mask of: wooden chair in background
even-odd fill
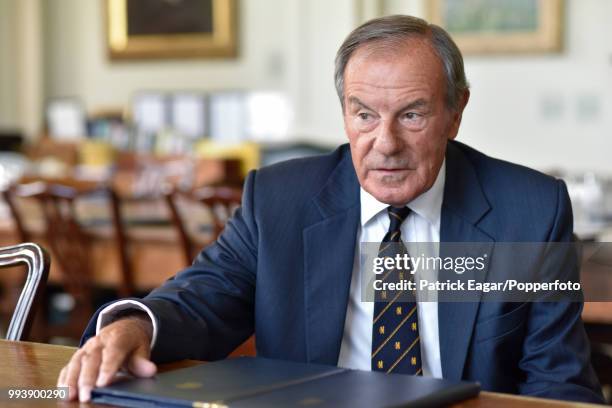
[[[79,338],[93,312],[94,287],[92,281],[92,269],[90,251],[90,238],[80,224],[76,214],[75,203],[80,198],[97,195],[105,196],[110,206],[114,242],[118,251],[123,275],[122,283],[117,289],[119,296],[130,296],[134,293],[130,264],[126,247],[127,241],[122,225],[119,200],[111,188],[93,183],[73,180],[29,180],[12,186],[3,193],[14,221],[20,240],[31,241],[36,238],[27,229],[16,200],[31,199],[38,201],[45,223],[43,238],[53,254],[53,258],[62,271],[62,290],[74,300],[66,324],[51,325],[44,319],[42,335],[46,339],[56,336]]]
[[[227,221],[231,216],[234,210],[240,206],[242,194],[242,189],[234,186],[203,187],[187,192],[182,192],[174,190],[168,190],[165,194],[166,202],[170,211],[171,217],[183,249],[185,265],[190,265],[197,254],[202,248],[215,241],[222,231]],[[187,216],[181,213],[179,201],[182,199],[192,203],[198,203],[209,210],[212,233],[205,242],[198,241],[192,237],[187,226]],[[252,336],[229,355],[234,356],[239,356],[243,355],[252,356],[256,355],[255,344],[255,336]]]
[[[168,206],[173,224],[178,234],[184,254],[185,264],[190,265],[197,254],[203,247],[215,241],[222,231],[227,221],[231,216],[233,211],[240,205],[242,193],[242,188],[231,186],[217,186],[215,187],[203,187],[189,191],[179,191],[172,189],[165,193],[165,199]],[[197,241],[189,232],[187,219],[188,217],[181,213],[179,201],[182,200],[189,203],[198,203],[209,210],[212,232],[209,239],[203,242]]]
[[[19,297],[16,304],[6,332],[6,339],[14,341],[27,340],[38,304],[40,303],[42,291],[47,280],[50,263],[49,255],[38,245],[31,243],[25,243],[13,246],[0,248],[0,268],[4,268],[16,265],[23,264],[27,266],[27,276]]]

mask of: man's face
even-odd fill
[[[350,142],[353,163],[361,186],[379,201],[396,206],[402,206],[430,188],[434,183],[444,158],[447,140],[456,136],[464,107],[468,97],[467,91],[457,111],[451,111],[445,103],[446,87],[442,64],[432,48],[425,40],[411,39],[401,46],[392,49],[366,45],[356,50],[347,64],[344,77],[344,126]]]

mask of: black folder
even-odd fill
[[[449,381],[425,377],[352,370],[328,366],[299,363],[261,358],[239,357],[167,372],[150,379],[130,379],[92,390],[92,399],[94,403],[136,408],[149,407],[185,407],[208,408],[237,407],[398,407],[404,406],[417,407],[445,406],[478,395],[480,388],[477,383]]]

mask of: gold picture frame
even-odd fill
[[[220,57],[235,57],[237,53],[237,0],[192,0],[188,1],[152,0],[138,0],[128,6],[128,0],[104,0],[107,20],[107,41],[109,57],[113,60]],[[170,17],[170,13],[159,13],[158,18],[170,20],[168,24],[148,21],[146,15],[156,3],[160,7],[175,7],[177,15]],[[181,10],[179,8],[188,6],[192,8]],[[181,17],[185,20],[181,28]],[[194,8],[202,13],[194,12]]]
[[[495,0],[428,0],[428,17],[429,21],[446,29],[451,35],[464,54],[519,53],[531,53],[558,52],[562,49],[563,8],[564,4],[563,0],[538,0],[508,1],[502,2]]]

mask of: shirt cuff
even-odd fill
[[[157,322],[152,311],[144,304],[135,300],[127,299],[118,301],[107,306],[99,313],[96,325],[96,336],[102,328],[112,322],[118,313],[119,312],[129,309],[140,310],[146,312],[150,319],[153,327],[150,348],[152,350],[156,342],[157,334],[158,333]]]

